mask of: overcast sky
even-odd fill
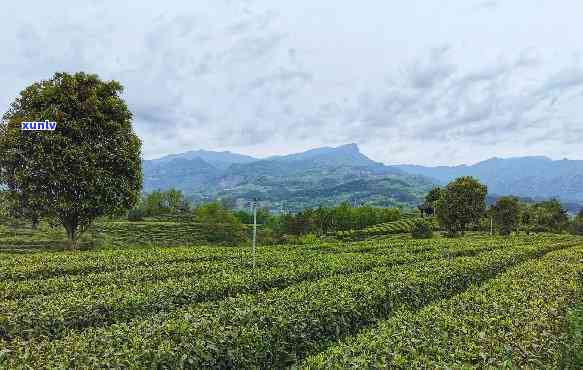
[[[0,76],[0,112],[4,111],[19,92],[34,81],[50,78],[56,71],[84,71],[120,81],[126,88],[124,95],[134,115],[134,127],[142,140],[145,159],[195,149],[228,150],[259,156],[297,152],[320,146],[332,146],[355,142],[367,156],[386,163],[449,164],[472,163],[495,156],[545,155],[557,159],[583,159],[583,0],[423,0],[389,1],[298,0],[290,1],[257,0],[133,1],[42,1],[21,0],[4,3],[0,15]]]

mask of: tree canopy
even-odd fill
[[[549,232],[560,232],[565,230],[568,226],[569,218],[567,212],[563,207],[559,201],[555,199],[550,200],[537,203],[527,208],[529,224],[529,228],[534,231]]]
[[[464,234],[468,224],[479,222],[480,218],[485,213],[486,204],[485,200],[487,193],[487,187],[471,177],[461,177],[449,183],[440,193],[440,196],[436,203],[436,213],[439,223],[447,230],[450,235]]]
[[[57,219],[65,227],[69,239],[73,241],[99,216],[120,213],[132,207],[138,200],[142,183],[141,160],[140,156],[141,142],[132,129],[132,114],[120,95],[124,88],[116,81],[102,82],[97,75],[57,73],[50,79],[34,83],[22,91],[4,115],[0,127],[0,181],[8,190],[12,198],[19,201],[24,208],[37,210],[41,215]],[[55,121],[57,125],[55,131],[21,131],[21,121]]]
[[[511,232],[517,229],[520,223],[520,210],[521,206],[517,198],[511,197],[500,197],[491,208],[492,216],[497,229],[501,235],[510,235]]]

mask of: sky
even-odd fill
[[[256,0],[136,1],[42,1],[22,0],[5,3],[0,18],[2,54],[0,61],[0,113],[4,112],[22,89],[36,81],[50,78],[56,71],[97,73],[104,80],[118,80],[125,88],[123,96],[134,116],[134,129],[143,141],[143,157],[149,159],[196,149],[227,150],[260,157],[298,152],[317,147],[357,143],[364,154],[386,164],[409,163],[428,165],[469,164],[493,157],[543,155],[556,159],[583,159],[583,1],[574,0],[424,0],[390,1],[297,0],[291,1]]]

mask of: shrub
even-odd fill
[[[417,220],[413,225],[411,232],[412,237],[415,239],[427,239],[432,238],[433,234],[433,232],[431,226],[427,221],[423,220]]]
[[[128,212],[128,216],[127,217],[128,221],[143,221],[145,214],[144,210],[140,208],[133,208]]]
[[[509,236],[514,230],[518,229],[520,216],[520,205],[518,199],[511,197],[501,197],[496,202],[491,209],[492,216],[500,235]]]
[[[571,223],[570,228],[570,230],[572,234],[577,235],[583,235],[583,218],[578,217]]]
[[[301,236],[298,240],[300,244],[304,245],[313,244],[315,245],[320,244],[320,238],[314,234],[310,234],[312,233]]]
[[[568,309],[566,319],[567,325],[567,335],[568,339],[566,342],[566,347],[563,351],[564,363],[564,368],[583,368],[583,304],[579,304]]]

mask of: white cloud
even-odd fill
[[[492,156],[531,154],[576,158],[580,156],[583,97],[583,64],[578,56],[583,51],[579,39],[583,27],[577,16],[583,9],[578,1],[558,7],[555,2],[544,0],[535,8],[526,0],[512,2],[476,1],[468,12],[468,3],[453,1],[391,3],[379,0],[363,3],[339,3],[333,0],[288,2],[216,0],[155,2],[151,1],[93,1],[89,6],[70,1],[57,1],[47,5],[25,0],[10,5],[0,19],[8,31],[0,35],[5,54],[0,60],[5,80],[0,87],[0,112],[28,84],[62,70],[71,72],[82,70],[120,81],[126,88],[125,96],[134,114],[136,128],[144,142],[144,152],[148,158],[172,152],[201,148],[239,151],[257,155],[293,152],[316,146],[358,142],[366,153],[386,162],[451,163],[472,162]]]

